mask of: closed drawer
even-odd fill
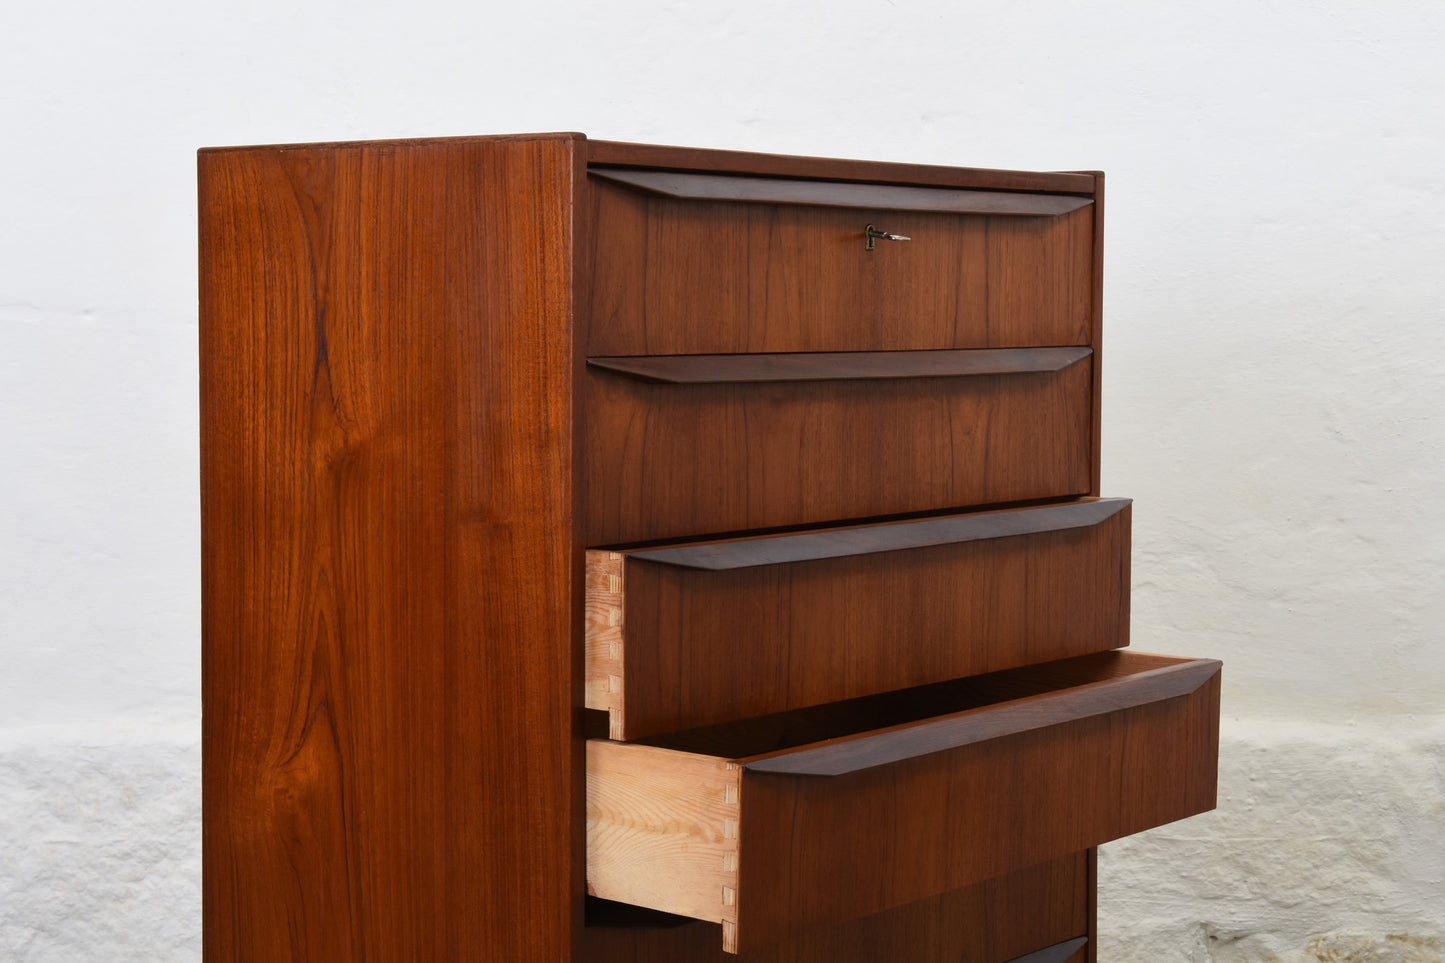
[[[798,936],[749,951],[745,960],[755,963],[1083,963],[1091,915],[1088,853],[1078,853],[857,919],[806,931]],[[590,899],[579,958],[592,963],[732,963],[738,959],[723,952],[717,926],[618,903]]]
[[[1219,662],[1111,652],[673,736],[650,744],[589,740],[587,754],[587,880],[592,895],[722,923],[723,948],[735,952],[776,941],[811,927],[855,918],[985,880],[1212,808],[1215,802],[1219,682]]]
[[[594,168],[589,181],[593,206],[589,355],[608,355],[903,350],[1091,344],[1094,272],[1094,204],[1089,196],[985,191]],[[869,251],[864,230],[867,226],[910,238],[907,242],[877,241]]]
[[[1091,415],[1094,401],[1092,353],[1086,346],[1021,349],[777,355],[590,358],[583,384],[586,540],[593,545],[682,537],[1086,494],[1092,479]]]
[[[631,551],[588,551],[586,561],[586,706],[609,711],[611,738],[633,739],[1117,648],[1129,644],[1130,502],[1126,499],[1084,499],[1064,504],[775,536]]]

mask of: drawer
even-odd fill
[[[629,551],[589,551],[586,555],[586,705],[609,712],[612,739],[633,739],[1117,648],[1129,644],[1130,500],[1085,499],[1062,504],[811,532]]]
[[[1042,348],[762,355],[614,357],[590,359],[582,385],[586,542],[595,545],[704,535],[1087,494],[1092,484],[1093,361],[1091,348],[1068,346]]]
[[[1212,808],[1215,802],[1220,663],[1123,652],[1110,652],[676,735],[647,744],[589,740],[587,751],[587,886],[591,895],[721,923],[724,948],[733,952],[781,940],[810,927],[856,918],[985,880]]]
[[[1091,344],[1094,278],[1094,208],[1090,196],[953,189],[636,170],[593,168],[589,180],[593,208],[589,355],[615,355],[904,350]],[[909,237],[908,242],[877,240],[869,251],[865,229],[871,223],[877,230]]]
[[[801,935],[749,951],[744,958],[748,963],[1050,963],[1083,963],[1091,915],[1089,909],[1091,890],[1088,853],[1078,853],[867,916],[807,931]],[[717,926],[622,904],[590,899],[579,958],[592,963],[722,963],[739,960],[723,952]]]

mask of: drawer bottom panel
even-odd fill
[[[846,923],[820,928],[787,940],[734,955],[723,952],[718,925],[694,921],[680,925],[609,925],[607,910],[595,914],[584,931],[578,958],[593,963],[879,963],[884,960],[911,963],[1004,963],[1027,959],[1041,949],[1073,942],[1090,931],[1088,853],[1082,852]],[[1039,958],[1039,963],[1084,963],[1086,946],[1069,953],[1067,945],[1056,959]],[[616,922],[630,922],[623,913]]]

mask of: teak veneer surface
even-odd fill
[[[593,177],[589,356],[613,356],[765,352],[917,350],[1079,345],[1091,344],[1094,231],[1092,206],[1051,217],[938,213],[677,199],[630,189]],[[865,226],[910,237],[908,242],[879,241],[867,251]]]
[[[1089,858],[1082,852],[859,919],[812,929],[802,935],[734,955],[723,952],[717,925],[698,922],[680,926],[588,926],[583,943],[587,963],[894,963],[1012,963],[1037,950],[1073,940],[1093,928],[1089,902]],[[1083,954],[1048,963],[1082,963]]]
[[[577,139],[562,137],[203,152],[200,159],[201,260],[204,942],[207,963],[568,959],[581,889],[581,739],[576,723],[580,675],[566,640],[580,635],[579,555],[569,536],[573,507],[571,277]]]
[[[585,924],[584,549],[1098,494],[1103,175],[1028,173],[655,147],[552,134],[207,149],[200,154],[204,912],[206,960],[702,963],[722,959],[717,925],[615,927]],[[1037,769],[1053,766],[1079,820],[1094,821],[1111,793],[1085,760],[1151,765],[1161,741],[1192,739],[1153,785],[1125,786],[1124,812],[1162,814],[1180,785],[1203,785],[1207,740],[1172,698],[1065,725],[1070,739],[1049,750],[1040,729],[932,754],[975,773],[937,802],[943,774],[902,801],[882,774],[906,762],[833,778],[749,772],[757,829],[732,842],[775,851],[793,819],[803,820],[788,880],[768,879],[760,860],[743,869],[735,895],[750,912],[751,963],[1003,962],[1092,963],[1093,947],[1065,949],[1093,931],[1093,849],[1060,818],[1007,807],[1010,794],[1039,792]],[[978,804],[983,846],[956,866],[957,834],[928,835],[939,817]],[[852,699],[791,723],[839,735],[873,711]],[[877,876],[878,859],[923,845],[932,856]],[[871,869],[861,882],[835,871],[840,852],[850,845]],[[985,702],[1018,690],[990,675],[973,694]],[[865,247],[864,225],[915,238]],[[992,783],[997,799],[979,802],[973,779]],[[1079,356],[1062,367],[1039,364],[1064,350]]]
[[[1058,371],[985,376],[727,384],[658,384],[588,368],[581,385],[588,417],[582,429],[587,472],[584,499],[586,540],[592,546],[811,524],[1089,493],[1094,453],[1088,448],[1093,389],[1091,359],[1082,359]]]

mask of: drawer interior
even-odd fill
[[[1033,697],[1042,697],[1090,686],[1098,688],[1112,680],[1142,678],[1147,672],[1179,666],[1188,661],[1174,657],[1118,650],[1094,654],[848,700],[661,735],[638,741],[643,745],[737,760],[757,760],[816,744],[854,739],[949,715],[980,710],[997,704]],[[1099,706],[1113,704],[1101,698]]]

